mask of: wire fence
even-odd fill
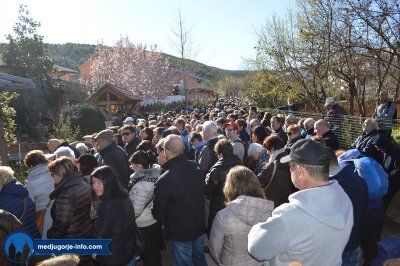
[[[334,117],[327,117],[327,114],[311,112],[295,112],[279,111],[282,113],[286,114],[291,114],[295,115],[298,119],[305,118],[312,118],[316,120],[322,119],[326,119],[330,123],[332,131],[335,133],[339,140],[341,145],[343,149],[349,149],[351,145],[355,140],[359,136],[362,134],[362,124],[366,119],[372,117],[367,117],[346,115]],[[378,121],[379,126],[383,129],[392,128],[392,136],[396,142],[400,143],[400,119],[387,119]],[[263,110],[272,114],[277,112],[274,110]]]

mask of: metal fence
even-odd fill
[[[345,115],[341,117],[334,119],[330,118],[330,122],[332,126],[332,130],[337,136],[343,149],[348,149],[356,138],[362,134],[362,124],[368,117]],[[400,140],[400,119],[396,120],[390,119],[386,121],[379,121],[379,125],[387,127],[392,127],[392,136],[398,143]],[[326,114],[311,112],[289,112],[299,118],[312,118],[316,120],[327,118]],[[277,112],[274,110],[263,110],[272,114],[274,114]],[[287,112],[280,112],[286,114],[290,114]]]

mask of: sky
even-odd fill
[[[192,59],[208,65],[226,69],[241,69],[245,67],[244,59],[255,57],[254,47],[257,41],[256,31],[274,14],[284,17],[286,10],[295,8],[295,0],[71,0],[67,1],[53,0],[0,0],[0,42],[6,42],[5,35],[12,32],[12,28],[17,20],[19,4],[25,3],[30,11],[30,16],[41,23],[39,33],[44,36],[45,43],[64,43],[68,42],[93,44],[102,43],[106,45],[113,45],[122,36],[128,36],[133,43],[140,43],[150,45],[156,44],[160,51],[177,56],[178,52],[173,49],[172,40],[172,29],[177,25],[175,20],[179,8],[187,25],[191,30],[193,49],[196,55]]]

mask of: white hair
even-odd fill
[[[248,157],[252,157],[254,154],[261,153],[264,149],[264,148],[261,144],[257,143],[252,143],[249,145],[248,152]]]
[[[316,121],[312,118],[309,118],[305,119],[303,124],[305,128],[305,129],[309,129],[314,128],[314,126]]]
[[[203,132],[207,131],[214,135],[216,135],[218,130],[218,128],[217,124],[213,121],[205,121],[207,122],[203,123]]]
[[[285,120],[293,123],[297,123],[298,119],[297,117],[292,114],[290,114],[286,116]]]
[[[76,143],[76,148],[79,152],[82,155],[87,153],[89,149],[88,148],[84,143],[78,143],[77,145]]]
[[[53,153],[56,155],[56,159],[61,157],[64,156],[69,158],[73,160],[77,159],[75,157],[74,151],[71,148],[67,147],[60,147]]]

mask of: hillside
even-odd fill
[[[55,64],[79,71],[78,66],[86,61],[95,52],[96,46],[88,44],[67,43],[63,44],[48,44],[49,51],[49,55],[53,57]],[[240,76],[245,75],[248,71],[232,70],[226,70],[206,65],[193,60],[187,60],[187,67],[189,71],[206,80],[214,81],[218,81],[221,77],[226,76]],[[180,66],[181,59],[177,57],[167,54],[162,54],[167,57],[173,66],[178,67]],[[4,49],[4,43],[0,43],[0,54]]]

